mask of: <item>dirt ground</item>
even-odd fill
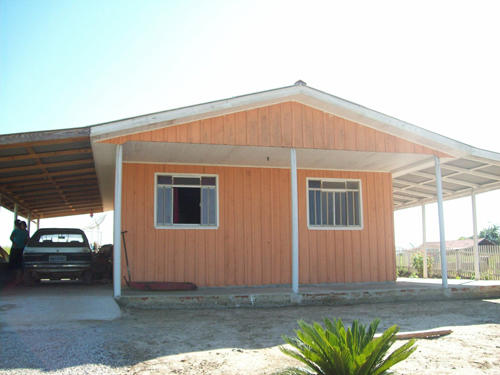
[[[28,352],[43,354],[10,361],[9,350],[0,352],[0,374],[111,374],[127,374],[142,375],[165,374],[272,374],[295,363],[277,349],[282,343],[281,334],[292,335],[298,319],[317,321],[325,317],[339,317],[349,324],[354,318],[366,323],[377,317],[381,319],[379,331],[398,323],[402,332],[429,329],[453,329],[452,335],[432,340],[417,340],[418,349],[409,359],[393,368],[397,374],[500,374],[500,299],[491,300],[441,301],[434,302],[371,304],[335,307],[314,307],[259,309],[142,311],[129,309],[121,319],[110,322],[79,322],[67,327],[27,327],[23,330],[1,327],[0,342],[10,344],[5,347],[21,350],[11,343],[20,342]]]

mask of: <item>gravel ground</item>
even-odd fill
[[[380,330],[397,323],[403,331],[445,328],[452,328],[453,334],[439,339],[418,341],[418,350],[405,362],[396,367],[397,374],[500,374],[500,299],[494,300],[479,300],[385,304],[372,304],[336,307],[303,307],[295,308],[171,311],[151,311],[129,310],[120,319],[110,322],[77,322],[63,325],[11,327],[0,327],[0,375],[69,374],[132,374],[136,375],[169,374],[271,374],[292,364],[292,360],[282,355],[278,349],[282,334],[293,334],[297,319],[318,320],[325,316],[343,318],[347,324],[356,317],[366,323],[378,316],[381,320]]]

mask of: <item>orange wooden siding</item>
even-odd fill
[[[126,163],[123,167],[123,190],[122,229],[127,230],[126,239],[129,261],[133,280],[161,281],[190,281],[202,286],[289,284],[291,280],[291,218],[290,171],[286,169],[148,164],[136,164]],[[379,173],[298,170],[300,262],[300,283],[382,281],[395,280],[395,261],[392,210],[391,174]],[[219,229],[154,229],[154,176],[156,172],[167,173],[186,173],[217,174],[219,186]],[[360,178],[362,183],[364,230],[309,230],[307,226],[306,197],[306,177]],[[121,272],[126,273],[124,260]]]
[[[122,144],[128,141],[145,141],[237,145],[288,147],[378,152],[392,152],[434,154],[441,156],[446,155],[428,148],[321,111],[296,102],[287,102],[231,114],[129,135],[117,137],[103,142]]]

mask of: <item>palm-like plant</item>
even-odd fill
[[[405,359],[416,350],[415,340],[411,340],[394,351],[390,355],[386,354],[395,341],[395,336],[399,329],[396,325],[389,328],[379,337],[373,338],[380,320],[375,319],[368,328],[360,324],[357,320],[353,321],[352,326],[346,330],[343,323],[340,319],[331,321],[324,318],[324,327],[315,321],[312,325],[302,320],[298,322],[300,329],[296,330],[296,337],[283,336],[284,341],[294,348],[280,347],[282,352],[304,363],[308,368],[290,368],[282,372],[283,375],[377,375],[388,374],[387,370],[395,364]]]

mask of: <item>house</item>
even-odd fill
[[[500,154],[475,148],[310,87],[299,81],[291,86],[70,130],[2,136],[0,150],[7,164],[5,174],[0,167],[0,179],[10,182],[4,187],[2,204],[22,210],[33,218],[114,209],[115,276],[114,293],[119,297],[126,270],[120,233],[124,231],[132,280],[193,282],[202,287],[274,285],[291,284],[294,291],[302,284],[374,282],[394,281],[396,277],[393,210],[431,202],[454,198],[500,188]],[[22,182],[37,178],[45,182],[38,189],[53,189],[63,197],[48,204],[30,197],[17,176],[9,172],[23,168]],[[85,174],[90,182],[79,187],[77,198],[65,191],[66,183]],[[78,147],[87,152],[84,165],[69,157]],[[13,166],[13,158],[33,158],[32,165]],[[86,189],[92,187],[91,195],[85,202]],[[37,144],[52,148],[37,149]],[[16,157],[8,153],[15,149]]]
[[[469,239],[455,240],[445,241],[447,251],[448,250],[459,250],[464,249],[473,248],[474,244],[473,238],[467,238]],[[486,238],[478,238],[478,246],[494,246],[496,244]],[[426,249],[440,249],[440,242],[426,242],[425,245]],[[422,249],[422,245],[414,249],[415,250]]]

